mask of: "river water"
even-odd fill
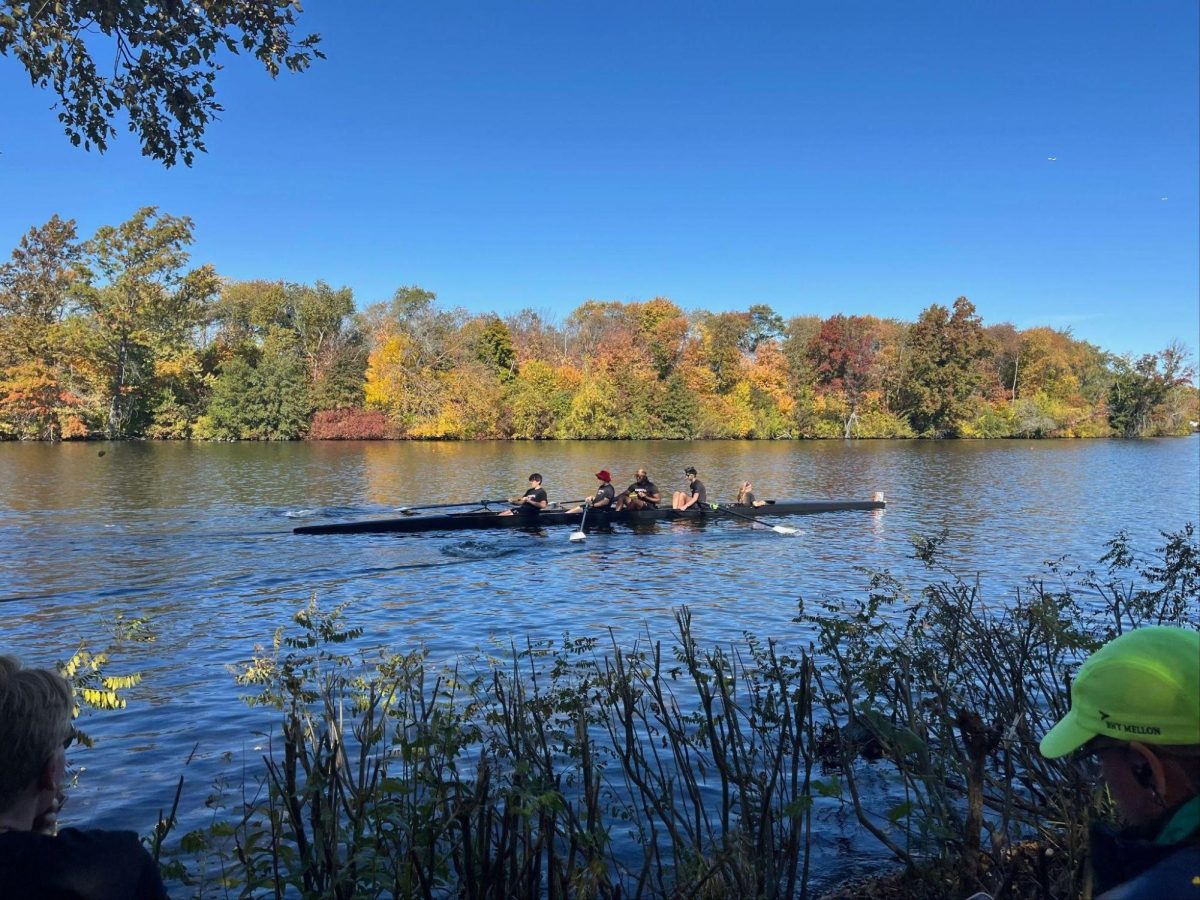
[[[861,596],[871,568],[920,578],[910,538],[949,529],[947,557],[962,574],[980,573],[985,589],[999,600],[1060,556],[1093,565],[1118,529],[1128,530],[1138,550],[1152,552],[1162,531],[1200,519],[1200,437],[1144,441],[942,442],[692,442],[164,444],[0,444],[0,650],[41,666],[68,657],[81,640],[102,647],[114,615],[148,617],[154,641],[124,644],[109,670],[143,673],[126,710],[91,716],[85,725],[98,744],[72,756],[81,778],[62,821],[149,830],[194,748],[185,807],[198,808],[226,753],[254,759],[262,717],[244,707],[227,668],[244,660],[314,594],[326,608],[349,600],[348,619],[366,628],[366,641],[403,650],[425,642],[438,662],[499,642],[591,635],[670,637],[672,610],[687,603],[702,643],[738,641],[746,630],[796,647],[808,639],[792,622],[798,598]],[[665,494],[684,486],[683,466],[696,465],[712,499],[732,499],[741,480],[753,479],[758,497],[867,499],[882,490],[889,504],[885,511],[823,514],[787,520],[801,533],[789,538],[736,521],[661,523],[635,533],[621,527],[570,544],[569,530],[307,537],[290,534],[294,525],[386,514],[397,506],[521,494],[531,471],[543,473],[551,499],[576,500],[595,488],[594,471],[609,468],[619,489],[644,465]],[[826,872],[852,866],[861,847],[822,827],[817,846]]]

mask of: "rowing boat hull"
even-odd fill
[[[584,514],[551,510],[532,515],[503,516],[490,511],[368,520],[297,527],[293,533],[309,535],[333,534],[397,533],[515,528],[539,528],[564,525],[578,526]],[[589,528],[621,524],[633,525],[671,519],[734,518],[728,511],[751,517],[796,515],[855,510],[877,510],[885,508],[885,501],[820,500],[816,501],[782,500],[759,507],[724,505],[681,511],[668,508],[614,511],[592,509],[588,512],[586,524]]]

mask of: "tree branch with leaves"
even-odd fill
[[[127,114],[129,130],[137,135],[143,154],[171,166],[181,160],[190,167],[197,151],[205,151],[204,131],[224,108],[217,102],[215,86],[220,54],[252,54],[273,78],[282,70],[301,72],[322,55],[319,34],[297,36],[294,32],[301,7],[290,0],[160,0],[151,3],[120,0],[38,0],[0,3],[0,54],[14,58],[25,68],[33,85],[52,90],[61,101],[58,116],[71,143],[104,152],[117,133],[114,121],[120,112]],[[106,53],[111,59],[111,74],[107,74]]]

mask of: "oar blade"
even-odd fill
[[[578,532],[571,533],[569,537],[569,541],[574,543],[586,541],[586,534],[581,531],[576,531]]]

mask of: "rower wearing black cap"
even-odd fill
[[[536,515],[548,505],[547,493],[542,486],[542,475],[535,473],[530,475],[528,479],[530,486],[521,497],[509,501],[514,504],[514,508],[500,513],[501,516],[510,516],[515,514],[528,515]]]
[[[609,507],[615,500],[615,489],[611,483],[611,475],[608,470],[602,469],[594,475],[601,483],[594,495],[586,502],[588,506],[598,509]],[[583,506],[576,506],[566,511],[570,514],[582,512]]]
[[[706,501],[706,488],[697,476],[697,471],[695,467],[689,466],[683,470],[689,484],[688,491],[676,491],[673,495],[672,508],[679,510],[684,510],[695,507],[702,508]]]

